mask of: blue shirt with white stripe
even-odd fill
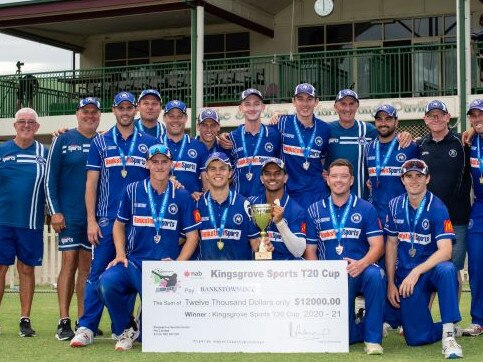
[[[43,184],[46,170],[46,163],[48,155],[48,151],[46,147],[37,141],[25,149],[20,148],[12,139],[0,145],[0,225],[33,229],[42,229],[44,224],[45,199],[44,186]]]
[[[336,159],[340,158],[349,160],[352,164],[354,168],[354,182],[351,188],[351,192],[362,198],[367,197],[367,189],[365,183],[367,176],[364,159],[364,149],[367,144],[377,137],[377,132],[373,124],[356,120],[354,124],[351,128],[345,128],[340,125],[339,121],[334,121],[329,123],[330,128],[329,151],[325,165],[326,169]]]
[[[127,157],[133,136],[132,133],[125,141],[122,137],[120,133],[117,133],[117,147],[114,141],[111,129],[104,134],[96,136],[91,143],[86,166],[87,170],[98,171],[100,172],[97,194],[97,199],[96,216],[100,218],[107,218],[113,220],[117,215],[119,203],[119,198],[125,188],[128,184],[145,178],[149,175],[149,171],[145,168],[146,160],[146,154],[149,147],[159,142],[154,138],[142,132],[138,132],[136,144],[134,148],[132,157]],[[120,173],[123,168],[118,146],[121,147],[126,157],[126,167],[127,175],[123,178]]]
[[[92,139],[96,136],[89,138],[83,135],[76,129],[72,129],[67,132],[56,137],[52,143],[47,161],[47,171],[45,179],[45,187],[47,204],[51,214],[62,213],[68,225],[73,225],[86,226],[85,190],[86,186],[86,167],[87,157]]]

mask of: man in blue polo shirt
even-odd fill
[[[164,124],[158,120],[161,112],[162,101],[160,93],[155,89],[144,89],[138,98],[137,107],[140,117],[141,118],[135,119],[135,127],[141,131],[156,138],[161,141],[162,141],[167,129]]]
[[[317,106],[319,101],[315,89],[311,84],[303,83],[296,86],[292,100],[295,110],[295,115],[281,115],[278,120],[278,127],[281,137],[281,158],[285,163],[289,177],[287,183],[287,192],[299,205],[305,208],[326,196],[328,191],[322,176],[324,163],[328,150],[330,131],[329,126],[323,121],[315,117],[314,110]]]
[[[148,149],[146,167],[151,175],[147,179],[129,184],[121,197],[119,209],[113,229],[113,237],[117,255],[109,264],[106,271],[99,277],[99,292],[110,314],[114,333],[120,336],[115,346],[115,350],[129,350],[139,334],[136,326],[131,326],[131,313],[127,307],[135,293],[141,296],[142,260],[189,260],[198,243],[198,230],[200,223],[199,215],[194,208],[194,203],[187,191],[183,189],[177,189],[169,179],[170,173],[173,166],[170,150],[164,144],[155,144]],[[178,241],[182,231],[186,240],[180,252]]]
[[[261,115],[265,107],[263,101],[263,97],[260,91],[251,88],[241,92],[241,102],[239,106],[239,110],[244,116],[244,124],[237,127],[234,131],[230,132],[229,136],[233,146],[231,156],[235,164],[234,185],[235,190],[246,197],[264,192],[264,188],[260,181],[261,169],[262,164],[267,158],[280,156],[280,135],[276,128],[272,126],[266,126],[261,123]]]
[[[417,159],[410,159],[402,165],[402,181],[407,192],[391,200],[385,227],[387,233],[386,254],[386,267],[388,279],[387,297],[392,305],[401,310],[401,317],[406,343],[411,346],[415,346],[433,343],[442,339],[442,351],[446,358],[463,358],[461,347],[455,341],[455,323],[461,320],[458,305],[458,282],[456,268],[451,261],[452,241],[455,237],[452,224],[446,207],[440,199],[426,189],[430,179],[428,167],[424,161]],[[442,322],[434,323],[428,306],[432,292],[437,292]]]
[[[162,141],[168,146],[173,156],[174,167],[172,173],[176,178],[194,198],[201,194],[203,187],[204,171],[204,167],[208,154],[206,147],[199,141],[184,133],[187,120],[187,106],[182,101],[176,100],[171,100],[165,105],[164,120],[167,131]]]
[[[274,247],[272,255],[274,260],[287,260],[300,259],[304,253],[306,248],[306,226],[305,215],[306,211],[301,207],[284,191],[285,185],[289,177],[287,174],[286,167],[283,161],[277,158],[269,158],[263,163],[261,179],[266,191],[261,195],[249,197],[250,204],[268,204],[273,205],[272,216],[273,218],[268,227],[267,232],[269,240]]]
[[[343,159],[339,159],[332,162],[328,169],[327,183],[331,190],[330,196],[311,205],[308,210],[307,223],[307,241],[313,243],[307,246],[307,259],[313,259],[336,260],[343,260],[347,261],[349,299],[348,303],[349,311],[349,343],[365,342],[365,349],[367,354],[383,354],[383,349],[381,345],[382,339],[383,314],[386,291],[386,279],[383,269],[375,264],[381,257],[384,251],[383,231],[374,206],[351,193],[350,189],[354,181],[353,168],[350,162]],[[364,293],[366,311],[365,318],[357,324],[355,318],[355,300],[357,293]]]
[[[228,186],[233,173],[231,164],[227,156],[223,153],[214,152],[208,159],[205,166],[209,190],[199,199],[197,204],[201,219],[201,234],[199,260],[252,260],[253,251],[257,251],[260,242],[259,233],[251,219],[249,212],[249,201]]]
[[[79,321],[79,327],[70,344],[73,347],[82,347],[93,343],[93,331],[96,331],[102,314],[103,304],[100,300],[97,292],[98,278],[108,264],[115,256],[115,251],[112,235],[112,230],[119,204],[119,198],[127,184],[143,179],[148,175],[148,171],[145,167],[145,155],[149,147],[156,143],[156,139],[135,128],[133,123],[136,110],[134,96],[127,92],[120,92],[115,96],[112,110],[116,118],[116,125],[109,130],[105,134],[96,136],[91,144],[87,160],[86,202],[88,238],[93,247],[93,256],[90,273],[86,284],[84,308],[84,314]],[[132,305],[127,307],[132,312]]]
[[[220,116],[216,110],[211,108],[206,108],[201,110],[198,116],[197,121],[197,129],[199,133],[197,139],[205,145],[208,150],[208,156],[215,152],[221,152],[226,154],[229,156],[229,151],[224,149],[219,143],[217,138],[219,134],[220,130]]]
[[[96,136],[101,114],[101,103],[94,97],[83,98],[79,103],[76,115],[78,126],[54,138],[47,162],[47,170],[45,182],[46,197],[49,211],[52,216],[51,223],[53,228],[59,235],[59,243],[58,248],[62,253],[61,269],[57,281],[57,289],[59,302],[60,316],[56,336],[57,340],[69,340],[73,338],[74,334],[69,316],[69,309],[73,294],[75,288],[77,297],[78,317],[83,316],[84,306],[84,290],[91,263],[91,245],[87,237],[87,225],[85,203],[86,171],[87,156],[92,139]],[[74,280],[77,272],[77,282]]]
[[[21,108],[15,115],[14,127],[16,132],[15,138],[0,145],[0,292],[0,304],[4,293],[6,276],[9,266],[14,264],[17,257],[17,269],[19,274],[21,315],[20,322],[20,337],[35,337],[35,331],[31,328],[30,315],[35,285],[35,266],[42,265],[43,251],[44,208],[45,198],[43,184],[48,150],[34,138],[39,126],[37,113],[32,108]]]

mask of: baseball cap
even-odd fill
[[[471,110],[476,109],[482,111],[483,111],[483,99],[475,99],[469,104],[467,113],[468,115]]]
[[[273,157],[266,159],[262,164],[262,170],[269,164],[274,164],[276,165],[282,170],[286,173],[285,164],[281,159]]]
[[[82,108],[90,104],[94,105],[96,107],[100,110],[101,109],[101,105],[99,100],[97,98],[93,97],[88,97],[80,100],[78,105],[77,108],[78,109]]]
[[[427,164],[423,161],[418,159],[410,159],[403,163],[401,167],[401,175],[403,175],[411,171],[416,171],[426,176],[429,172]]]
[[[220,119],[217,111],[213,109],[209,108],[206,108],[201,111],[198,117],[198,124],[199,124],[203,122],[208,119],[212,119],[213,120],[217,123],[220,124]]]
[[[150,95],[152,95],[158,98],[160,101],[161,103],[162,99],[160,94],[157,90],[153,89],[146,89],[142,91],[138,99],[138,102],[140,102],[143,97]]]
[[[230,160],[227,155],[221,152],[213,152],[208,158],[205,163],[205,168],[207,168],[211,162],[218,160],[219,161],[227,165],[231,168],[232,168],[232,166]]]
[[[248,96],[252,95],[256,95],[257,96],[261,99],[263,100],[263,96],[261,92],[259,90],[252,88],[251,88],[244,90],[241,94],[241,101],[245,100]]]
[[[395,118],[397,118],[397,111],[394,106],[387,104],[385,104],[380,106],[375,110],[374,117],[378,117],[377,116],[379,112],[383,112],[387,113],[390,117]]]
[[[442,111],[446,113],[448,113],[448,110],[446,105],[444,102],[437,100],[432,100],[426,105],[425,110],[425,114],[426,114],[433,110],[437,109]]]
[[[303,84],[298,84],[295,88],[294,92],[294,96],[297,96],[298,94],[305,93],[309,95],[309,96],[316,97],[316,91],[314,86],[308,83],[301,83]]]
[[[165,113],[167,113],[171,111],[173,109],[179,109],[181,112],[186,114],[187,112],[187,107],[185,103],[181,101],[177,100],[172,100],[168,102],[167,102],[165,106]]]
[[[125,101],[129,102],[133,105],[135,106],[136,104],[135,98],[133,94],[128,92],[123,91],[115,95],[113,105],[113,107],[115,107],[119,106],[119,104]]]
[[[169,149],[166,145],[162,144],[156,144],[149,147],[147,154],[147,160],[151,159],[154,155],[159,154],[163,155],[165,156],[171,160],[172,159],[172,155]]]
[[[359,98],[357,93],[354,91],[350,89],[344,89],[339,91],[336,97],[335,102],[337,102],[346,97],[350,97],[354,98],[357,102],[359,102]]]

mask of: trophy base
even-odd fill
[[[260,252],[255,252],[255,260],[272,260],[272,252],[262,252],[258,251]]]

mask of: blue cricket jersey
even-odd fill
[[[249,240],[260,237],[258,230],[252,221],[249,214],[249,201],[234,191],[231,192],[231,199],[228,198],[220,204],[213,200],[211,200],[214,216],[216,220],[216,229],[213,224],[210,215],[208,206],[209,192],[208,190],[198,202],[198,209],[201,217],[200,244],[199,260],[251,260],[253,254]],[[228,207],[225,226],[222,236],[223,247],[220,250],[218,243],[220,239],[217,228],[220,228],[223,212]]]
[[[369,249],[369,245],[368,238],[383,234],[382,226],[378,217],[377,212],[373,205],[366,201],[352,194],[352,200],[340,243],[343,249],[339,255],[336,251],[336,247],[339,245],[334,227],[331,220],[329,205],[329,198],[330,196],[311,205],[308,210],[307,223],[307,241],[313,243],[318,242],[318,249],[319,259],[324,260],[342,260],[345,256],[359,261],[365,256]],[[339,207],[334,204],[334,208],[337,219],[340,220],[345,209],[347,203]]]
[[[47,168],[45,182],[46,200],[51,214],[62,213],[68,225],[73,225],[86,226],[85,190],[86,186],[86,169],[87,157],[91,142],[94,137],[88,138],[83,135],[76,129],[72,129],[67,132],[58,136],[53,140],[47,161]]]
[[[143,132],[157,139],[163,143],[164,143],[164,139],[166,132],[166,128],[163,122],[158,121],[156,126],[154,127],[149,128],[145,126],[142,125],[141,120],[142,119],[138,118],[134,120],[134,125],[138,130]]]
[[[301,207],[285,192],[279,204],[284,208],[284,217],[291,232],[298,237],[306,238],[306,226],[305,215],[306,211]],[[287,248],[276,225],[271,221],[267,230],[267,235],[275,250],[271,253],[274,260],[291,260],[296,259],[294,255]],[[249,197],[250,204],[267,204],[265,193],[258,196]]]
[[[46,162],[48,155],[48,149],[36,140],[28,148],[24,149],[20,148],[12,139],[0,145],[0,225],[32,229],[42,229],[44,224],[44,214],[45,196],[43,184],[46,170]]]
[[[468,229],[474,232],[483,232],[483,183],[481,183],[483,176],[482,166],[480,169],[480,162],[478,158],[478,142],[479,144],[479,148],[480,158],[483,158],[483,138],[477,134],[473,137],[470,152],[470,157],[471,171],[473,182],[473,188],[475,199],[472,206],[470,219]]]

